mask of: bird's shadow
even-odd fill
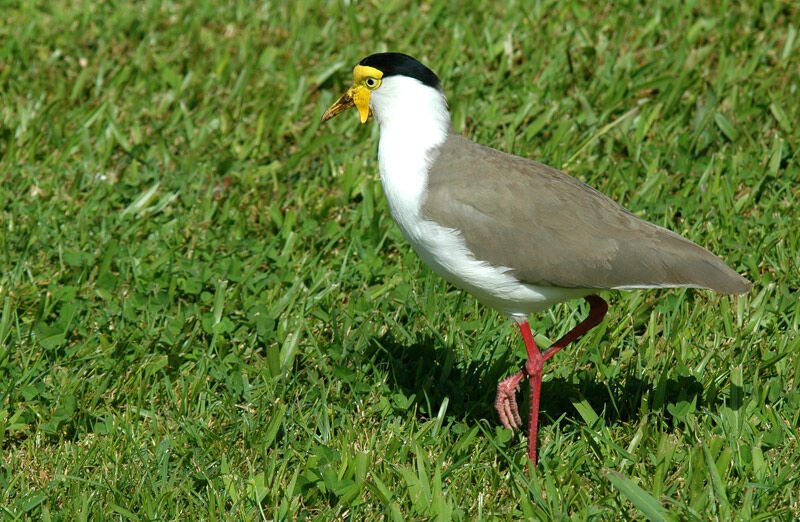
[[[375,340],[379,359],[389,366],[392,377],[390,381],[416,408],[419,416],[427,418],[435,417],[444,399],[448,399],[447,416],[472,422],[482,419],[497,420],[494,401],[498,382],[523,364],[508,353],[456,364],[454,352],[431,337],[424,337],[411,344],[403,344],[387,334]],[[695,409],[716,409],[725,399],[717,389],[705,389],[695,376],[676,376],[656,382],[636,376],[636,365],[627,365],[611,382],[596,381],[592,372],[585,370],[576,371],[569,379],[562,377],[548,378],[545,371],[545,380],[542,384],[542,400],[540,408],[540,425],[546,425],[557,419],[561,422],[582,419],[573,404],[577,400],[586,400],[594,411],[608,423],[639,421],[643,398],[647,398],[650,411],[665,414],[665,421],[670,422],[681,415],[681,408],[690,405]],[[731,383],[730,397],[727,406],[737,411],[743,403],[736,397],[743,397],[743,390]],[[527,393],[519,393],[520,412],[527,411]]]

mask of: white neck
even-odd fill
[[[441,92],[414,79],[402,76],[393,76],[384,79],[380,87],[372,93],[370,103],[372,111],[380,126],[379,165],[381,180],[391,213],[406,237],[416,235],[412,224],[419,219],[420,207],[427,182],[427,171],[434,158],[432,154],[446,138],[451,125],[446,99]]]
[[[415,79],[402,76],[395,76],[384,79],[380,87],[371,94],[370,106],[380,126],[382,142],[387,134],[396,135],[411,144],[431,147],[443,141],[450,126],[450,117],[445,96],[441,91],[423,84]]]

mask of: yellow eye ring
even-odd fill
[[[380,82],[376,79],[371,77],[367,77],[365,80],[365,85],[369,88],[376,88]]]

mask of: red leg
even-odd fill
[[[604,300],[596,295],[590,295],[585,298],[590,305],[588,317],[542,353],[538,349],[527,321],[519,322],[519,327],[525,342],[528,358],[525,367],[499,383],[495,406],[500,416],[501,422],[506,428],[511,429],[522,426],[515,397],[515,393],[525,375],[529,376],[530,392],[530,409],[528,441],[528,451],[531,462],[535,466],[537,462],[537,447],[538,415],[543,367],[544,362],[566,346],[600,323],[607,312],[608,306]]]
[[[537,464],[538,416],[540,401],[544,359],[537,347],[535,357],[529,359],[525,365],[525,369],[529,376],[530,393],[528,447],[528,454],[533,466]],[[530,333],[529,325],[525,321],[525,330]]]
[[[554,343],[547,349],[543,353],[544,360],[548,360],[559,351],[599,324],[605,316],[608,310],[608,304],[600,297],[596,295],[585,296],[585,300],[589,303],[590,307],[589,313],[585,319],[561,338]]]

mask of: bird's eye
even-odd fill
[[[366,87],[373,88],[377,86],[378,82],[375,78],[369,77],[365,80]]]

